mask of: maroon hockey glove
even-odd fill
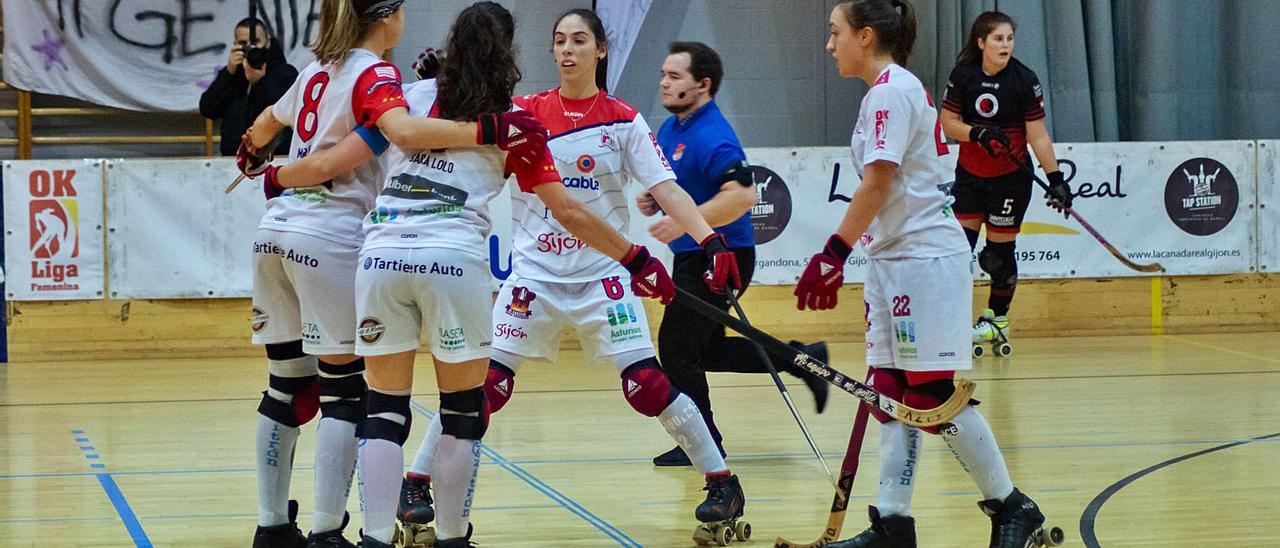
[[[281,186],[278,181],[278,174],[279,166],[269,164],[263,171],[264,177],[263,188],[266,201],[279,196],[286,190],[285,187]]]
[[[675,286],[663,264],[657,259],[651,256],[645,247],[640,245],[633,245],[627,254],[619,261],[631,273],[631,284],[632,290],[637,296],[658,299],[662,305],[668,305],[675,296]]]
[[[242,136],[242,141],[237,151],[236,158],[236,164],[241,173],[250,178],[254,178],[263,173],[272,159],[272,154],[269,150],[264,153],[261,149],[254,147],[247,133]]]
[[[491,113],[481,114],[478,120],[477,135],[477,144],[486,145],[494,145],[527,164],[535,164],[545,151],[548,138],[545,128],[527,111],[518,110],[499,114]]]
[[[843,283],[843,265],[853,249],[837,234],[833,234],[828,240],[823,251],[812,256],[801,277],[793,294],[797,297],[797,309],[826,310],[836,308],[838,292]]]
[[[741,290],[742,286],[735,254],[728,247],[723,234],[713,233],[700,243],[709,264],[708,270],[704,275],[704,279],[711,291],[720,294],[725,294],[728,289]]]
[[[998,127],[990,126],[974,125],[969,132],[969,137],[970,141],[977,143],[990,155],[994,157],[999,157],[1010,153],[1012,146],[1010,138],[1002,131]]]

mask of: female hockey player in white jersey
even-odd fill
[[[382,176],[376,163],[335,172],[320,180],[326,184],[286,190],[269,177],[265,188],[269,204],[255,241],[253,341],[266,346],[269,362],[269,386],[260,403],[256,462],[259,473],[259,518],[253,547],[354,546],[343,538],[341,530],[355,458],[357,425],[364,415],[362,399],[365,389],[363,361],[354,355],[356,334],[354,283],[363,215],[369,210]],[[322,4],[321,34],[313,50],[317,60],[304,69],[290,91],[256,120],[239,154],[239,165],[246,174],[256,175],[268,169],[259,151],[286,126],[292,126],[291,161],[332,146],[358,126],[378,125],[398,143],[430,148],[477,143],[475,125],[410,117],[402,96],[398,71],[378,56],[398,42],[403,25],[402,0],[333,0]],[[320,411],[322,417],[317,434],[314,525],[309,539],[302,536],[295,523],[296,508],[288,501],[292,459],[300,426]],[[482,141],[512,148],[510,132],[490,131]],[[491,120],[521,129],[536,126],[527,120],[495,117]]]
[[[657,362],[642,302],[624,288],[638,280],[635,267],[622,267],[643,257],[624,258],[622,266],[568,231],[537,195],[513,195],[513,254],[511,275],[505,282],[492,311],[493,353],[484,387],[490,412],[498,412],[513,394],[516,373],[526,359],[555,361],[561,332],[567,324],[576,328],[588,361],[607,361],[619,370],[624,397],[639,414],[657,418],[706,478],[707,499],[694,512],[701,525],[694,534],[709,541],[727,529],[732,531],[743,510],[744,496],[736,476],[730,473],[693,400],[672,388]],[[728,276],[737,277],[732,255],[700,214],[694,202],[678,184],[643,117],[632,106],[604,91],[605,59],[608,52],[602,20],[590,9],[572,9],[560,17],[552,30],[552,53],[561,77],[558,88],[514,100],[551,131],[549,146],[565,188],[618,231],[626,232],[630,214],[622,187],[633,178],[655,197],[661,207],[703,245],[715,266],[710,281],[722,293]],[[434,421],[406,478],[399,515],[410,529],[431,520],[429,481],[444,472],[435,462],[439,426]]]
[[[642,247],[633,245],[569,194],[544,147],[542,157],[526,158],[474,146],[446,150],[393,150],[381,161],[391,176],[365,222],[365,242],[356,279],[359,323],[357,352],[368,357],[368,415],[362,429],[361,471],[365,506],[365,547],[386,546],[392,539],[403,455],[400,447],[408,433],[413,359],[424,322],[431,337],[441,396],[438,490],[440,510],[438,546],[465,546],[470,533],[468,517],[476,470],[476,444],[486,428],[488,411],[481,388],[489,360],[489,279],[482,252],[489,227],[487,204],[500,190],[507,171],[514,171],[523,192],[534,192],[572,234],[637,272],[633,290],[668,301],[674,291],[664,267]],[[437,116],[465,120],[480,118],[480,127],[490,127],[495,116],[482,114],[511,106],[510,95],[519,77],[511,50],[514,21],[504,7],[483,1],[463,10],[453,28],[439,79],[420,82],[404,88],[415,117]],[[366,162],[379,147],[377,136],[362,128],[337,146],[285,167],[266,169],[267,177],[282,186],[313,184],[332,173]]]
[[[942,187],[951,178],[942,158],[948,153],[932,100],[920,81],[903,67],[914,43],[916,24],[913,8],[902,0],[843,0],[832,10],[828,46],[842,77],[859,77],[871,87],[863,98],[851,142],[852,157],[862,180],[837,230],[807,266],[796,288],[799,309],[834,309],[852,242],[862,241],[870,261],[865,286],[868,381],[877,391],[913,407],[932,409],[954,393],[954,371],[970,369],[968,316],[972,298],[968,244]],[[871,527],[852,539],[829,545],[835,547],[916,547],[910,503],[913,481],[887,478],[913,478],[921,431],[941,435],[982,493],[981,509],[992,519],[991,548],[1020,548],[1045,544],[1044,517],[1034,502],[1014,487],[990,427],[979,412],[970,405],[945,426],[915,429],[874,408],[871,412],[881,423],[881,478],[877,506],[870,507]]]

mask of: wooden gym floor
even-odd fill
[[[1021,339],[1011,359],[982,359],[969,376],[979,382],[978,397],[1003,449],[1016,484],[1038,501],[1051,521],[1068,532],[1067,546],[1280,546],[1280,466],[1280,359],[1273,333],[1257,334]],[[257,401],[265,380],[262,359],[227,359],[17,363],[0,367],[0,546],[247,546],[255,523],[255,478],[251,446]],[[583,365],[580,352],[564,351],[561,365],[525,367],[511,403],[495,418],[487,437],[473,521],[482,546],[691,546],[692,509],[702,498],[702,478],[688,469],[654,469],[648,458],[673,445],[656,422],[635,414],[624,402],[612,367]],[[742,477],[757,546],[769,546],[776,535],[807,543],[817,537],[825,523],[832,490],[766,376],[713,375],[713,396],[734,471]],[[989,523],[978,509],[976,489],[940,439],[926,437],[914,505],[921,547],[984,547]],[[803,384],[788,381],[832,468],[840,466],[856,400],[834,392],[828,412],[816,416]],[[865,527],[865,506],[875,502],[878,427],[871,425],[845,528],[846,536]],[[304,510],[300,525],[309,528],[314,436],[312,425],[299,441],[293,489]],[[429,410],[437,404],[430,369],[419,360],[415,428],[406,450],[416,451]],[[833,344],[833,365],[847,373],[863,370],[860,344]],[[357,497],[352,493],[350,539],[360,525]]]

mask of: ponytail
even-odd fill
[[[836,5],[843,12],[852,29],[871,27],[876,33],[878,51],[889,53],[896,64],[905,65],[913,50],[917,29],[917,24],[915,10],[907,0],[843,0]]]

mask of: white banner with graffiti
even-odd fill
[[[1263,272],[1273,272],[1280,271],[1280,139],[1269,141],[1258,141],[1258,214],[1258,271]]]
[[[1134,263],[1162,263],[1168,275],[1238,273],[1250,272],[1256,258],[1255,247],[1256,152],[1252,141],[1220,141],[1216,142],[1063,144],[1056,147],[1060,167],[1075,193],[1075,210]],[[800,149],[748,149],[748,158],[755,167],[760,200],[752,214],[758,244],[755,284],[794,284],[808,259],[838,225],[858,181],[846,148],[804,148]],[[1043,193],[1037,186],[1018,241],[1019,276],[1027,278],[1119,277],[1144,275],[1118,261],[1079,224],[1044,206]],[[866,259],[858,249],[846,265],[846,281],[862,282]],[[956,154],[947,157],[954,164]]]
[[[102,298],[104,289],[103,253],[103,172],[101,160],[51,160],[47,161],[7,161],[3,163],[6,296],[9,300],[70,300]]]
[[[223,190],[238,174],[232,158],[205,160],[112,160],[108,162],[107,203],[109,295],[111,299],[245,297],[252,295],[252,249],[258,223],[265,211],[261,179],[244,181],[230,194]]]
[[[101,105],[134,110],[159,111],[195,111],[200,96],[227,62],[235,24],[249,13],[250,0],[191,1],[153,0],[3,0],[4,36],[3,72],[5,81],[20,89],[77,98]],[[313,59],[306,45],[318,34],[320,0],[253,0],[271,36],[277,37],[292,65],[301,68]]]

